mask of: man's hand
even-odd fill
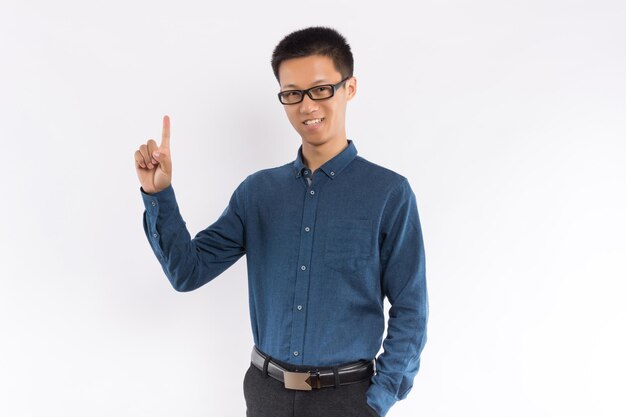
[[[140,182],[143,189],[146,193],[151,194],[161,191],[166,188],[171,184],[172,172],[172,168],[170,148],[170,122],[169,118],[166,114],[163,118],[163,124],[161,144],[157,147],[155,140],[149,139],[147,143],[141,145],[134,155],[136,171]]]

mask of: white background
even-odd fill
[[[252,345],[248,313],[245,258],[201,289],[183,295],[172,290],[142,230],[143,207],[133,161],[134,150],[151,138],[160,140],[162,115],[171,115],[173,179],[182,213],[192,236],[218,218],[236,185],[252,172],[294,160],[300,141],[274,95],[279,90],[269,65],[272,49],[286,33],[311,25],[329,25],[341,31],[353,47],[358,91],[348,110],[348,134],[363,157],[407,176],[416,194],[425,240],[430,306],[429,337],[412,393],[393,407],[387,416],[623,416],[626,366],[625,297],[626,63],[626,9],[624,1],[440,1],[366,4],[355,1],[220,3],[110,0],[106,2],[1,0],[0,13],[1,244],[0,319],[0,416],[244,416],[242,381]]]

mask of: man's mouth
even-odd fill
[[[319,118],[315,119],[309,119],[304,121],[303,124],[308,125],[312,125],[321,123],[325,118]]]

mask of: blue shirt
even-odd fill
[[[301,145],[294,161],[278,167],[261,170],[246,177],[234,191],[226,208],[214,223],[191,238],[179,210],[172,185],[157,193],[147,194],[140,188],[145,206],[143,222],[147,238],[168,279],[176,291],[191,291],[209,282],[246,254],[247,260],[250,317],[254,342],[261,350],[278,360],[298,365],[326,366],[374,358],[380,349],[384,328],[384,296],[390,301],[388,333],[383,345],[384,351],[376,360],[376,371],[367,394],[367,403],[383,417],[396,401],[405,398],[411,389],[420,365],[420,355],[426,341],[428,302],[425,275],[425,254],[415,195],[405,177],[360,157],[352,140],[347,140],[347,145],[341,152],[318,168],[313,175],[303,162]]]

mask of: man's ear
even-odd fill
[[[348,91],[348,101],[352,99],[356,94],[357,88],[357,80],[354,76],[346,82],[346,88]]]

